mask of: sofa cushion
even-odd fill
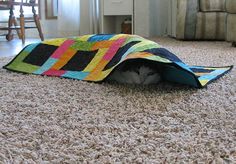
[[[232,41],[236,42],[236,31],[235,33],[236,27],[236,14],[228,14],[227,17],[227,27],[226,31],[227,29],[226,40],[228,41]]]
[[[195,39],[196,24],[197,18],[197,13],[199,10],[199,5],[198,0],[177,0],[177,7],[176,32],[176,38],[180,39],[191,40]]]
[[[226,29],[225,28],[226,16],[227,16],[226,12],[198,12],[197,15],[196,35],[196,39],[213,40],[224,40],[225,38],[225,33]]]
[[[225,0],[200,0],[200,10],[203,11],[225,11]],[[234,1],[236,0],[232,0]]]
[[[229,13],[235,13],[236,15],[236,0],[226,0],[226,11]]]

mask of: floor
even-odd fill
[[[108,83],[95,83],[69,79],[16,73],[0,69],[0,163],[45,163],[116,163],[152,163],[192,163],[233,164],[236,158],[236,68],[207,87],[199,90],[181,85],[166,83],[151,86],[127,85]],[[223,42],[214,42],[180,41],[170,38],[161,38],[157,37],[152,39],[175,54],[186,63],[192,65],[206,65],[213,66],[236,65],[236,48],[231,47],[231,43]],[[10,59],[0,57],[0,67],[8,63]]]
[[[15,37],[12,41],[8,41],[4,38],[6,37],[0,37],[0,57],[8,57],[17,55],[22,49],[23,48],[27,45],[28,45],[32,43],[38,42],[41,40],[37,38],[38,39],[32,38],[26,38],[26,40],[25,44],[22,44],[22,41],[20,39],[16,38]]]

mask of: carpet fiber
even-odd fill
[[[23,75],[0,69],[0,161],[4,163],[10,162],[15,163],[22,161],[30,163],[52,162],[57,163],[63,162],[72,163],[80,162],[101,163],[114,163],[118,162],[131,163],[152,163],[197,162],[201,163],[216,162],[227,162],[232,163],[236,161],[236,104],[236,73],[235,68],[230,72],[206,88],[198,90],[184,86],[168,84],[161,84],[157,86],[135,86],[106,83],[96,84],[76,80],[30,75]],[[229,42],[182,42],[167,38],[159,38],[154,40],[173,51],[188,64],[195,65],[236,65],[236,49],[231,47]],[[1,58],[0,67],[9,62],[10,58]]]

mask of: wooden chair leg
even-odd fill
[[[43,35],[41,26],[38,15],[34,16],[34,18],[35,24],[39,33],[39,35],[42,41],[44,40],[44,36]]]
[[[16,29],[18,37],[20,38],[18,39],[22,39],[22,37],[21,33],[19,29]],[[14,18],[13,22],[15,27],[19,26],[18,25],[16,18]]]
[[[14,38],[13,37],[11,26],[12,28],[14,21],[14,18],[15,20],[13,10],[13,6],[11,6],[10,11],[10,13],[8,21],[8,35],[7,33],[6,38],[9,42],[10,41]]]
[[[25,21],[24,17],[23,10],[22,6],[20,6],[20,25],[21,37],[23,45],[25,42]]]
[[[34,17],[34,21],[36,26],[39,33],[39,35],[42,41],[44,40],[44,37],[42,31],[41,25],[39,19],[39,17],[36,13],[36,11],[33,5],[32,9]]]

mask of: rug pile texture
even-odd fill
[[[39,76],[28,74],[24,75],[6,70],[0,69],[0,163],[122,163],[222,163],[235,163],[236,159],[236,76],[235,69],[205,88],[197,89],[181,85],[165,83],[159,85],[147,86],[122,85],[110,83],[103,83],[99,84],[76,80],[43,76]],[[166,38],[151,39],[157,42],[174,52],[187,63],[193,65],[236,65],[236,49],[226,42],[184,42]],[[0,68],[8,63],[12,59],[6,58],[0,58]]]

